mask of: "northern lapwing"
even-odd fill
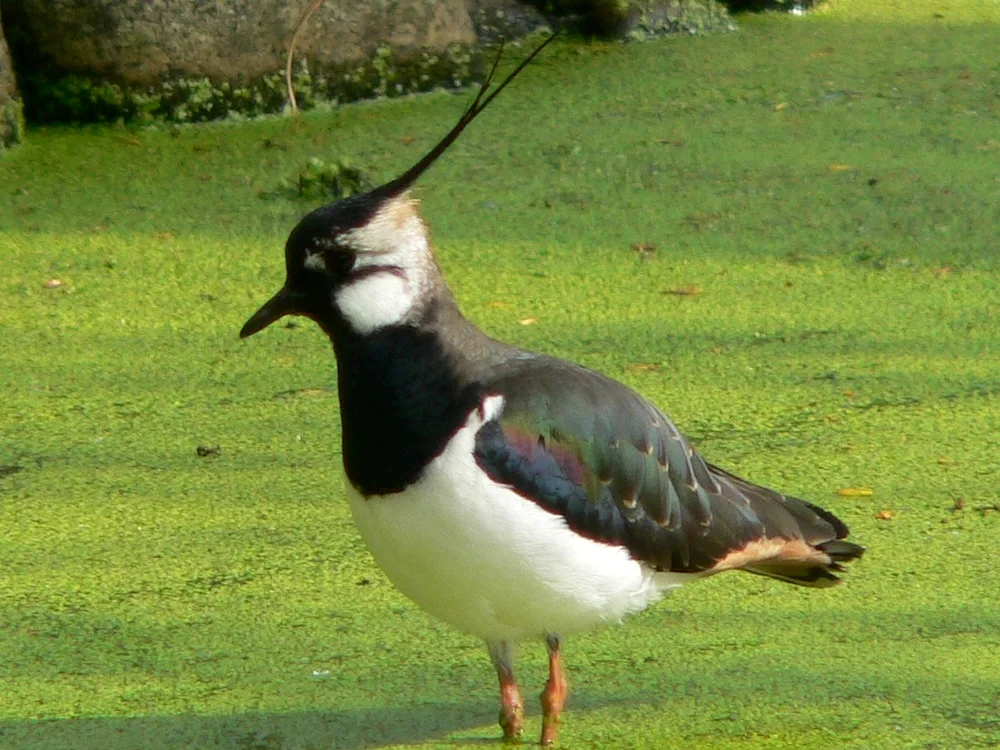
[[[514,677],[514,648],[523,639],[543,639],[548,646],[550,675],[542,695],[542,745],[555,741],[567,691],[559,648],[562,637],[624,619],[682,584],[729,570],[741,570],[804,586],[832,587],[845,562],[861,556],[864,548],[846,540],[848,528],[831,513],[812,504],[751,483],[705,461],[659,408],[617,381],[573,363],[513,347],[488,336],[463,317],[435,261],[426,227],[407,189],[548,43],[550,37],[494,88],[496,62],[474,100],[446,136],[403,175],[367,193],[323,206],[306,215],[290,234],[285,247],[286,284],[247,321],[239,335],[246,338],[288,314],[313,319],[331,340],[336,358],[348,502],[367,548],[395,586],[430,614],[485,641],[499,679],[503,736],[512,741],[523,732],[523,703]]]

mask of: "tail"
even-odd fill
[[[798,585],[819,588],[829,587],[841,582],[837,574],[845,571],[844,565],[864,555],[865,547],[845,540],[850,530],[841,520],[828,511],[811,503],[758,486],[711,465],[709,469],[721,485],[729,483],[749,500],[751,508],[769,532],[742,549],[719,561],[720,569],[737,569]]]
[[[838,539],[812,546],[814,553],[807,559],[779,559],[765,560],[742,567],[741,570],[798,585],[817,588],[824,588],[836,585],[842,580],[834,573],[846,571],[843,564],[861,557],[865,551],[864,546]]]

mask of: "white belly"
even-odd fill
[[[502,408],[502,397],[487,398],[482,414],[475,409],[462,429],[416,484],[398,494],[365,498],[352,488],[347,491],[354,518],[367,546],[394,585],[426,611],[464,631],[490,641],[513,641],[588,630],[644,608],[664,592],[696,576],[689,574],[656,573],[632,559],[623,547],[603,544],[584,538],[569,529],[565,520],[491,480],[475,463],[473,452],[474,437],[480,426]]]

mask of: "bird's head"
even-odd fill
[[[387,326],[415,322],[436,292],[444,288],[431,251],[427,230],[417,211],[417,202],[407,194],[410,186],[456,140],[461,133],[556,35],[551,36],[522,61],[498,86],[491,88],[502,48],[478,94],[448,134],[412,167],[395,179],[367,193],[323,206],[306,215],[292,231],[286,243],[286,280],[284,286],[247,321],[240,333],[241,338],[253,335],[286,315],[304,315],[313,319],[332,335],[343,326],[363,335]]]
[[[389,325],[405,323],[417,316],[439,277],[432,255],[426,228],[417,211],[417,202],[405,192],[386,194],[377,190],[322,207],[306,215],[292,231],[286,243],[286,278],[284,286],[247,321],[240,333],[241,337],[250,336],[286,315],[304,315],[314,320],[330,333],[345,324],[361,335]]]

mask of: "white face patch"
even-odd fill
[[[403,323],[419,311],[421,303],[431,287],[432,276],[437,273],[432,257],[425,226],[416,211],[416,202],[404,194],[387,202],[364,226],[343,233],[337,239],[339,243],[357,253],[357,259],[349,277],[335,296],[335,302],[342,315],[355,331],[366,334],[387,326]]]
[[[381,328],[403,322],[415,305],[415,295],[408,279],[389,271],[380,271],[349,282],[336,295],[336,303],[343,316],[355,331],[364,334],[372,332]]]

